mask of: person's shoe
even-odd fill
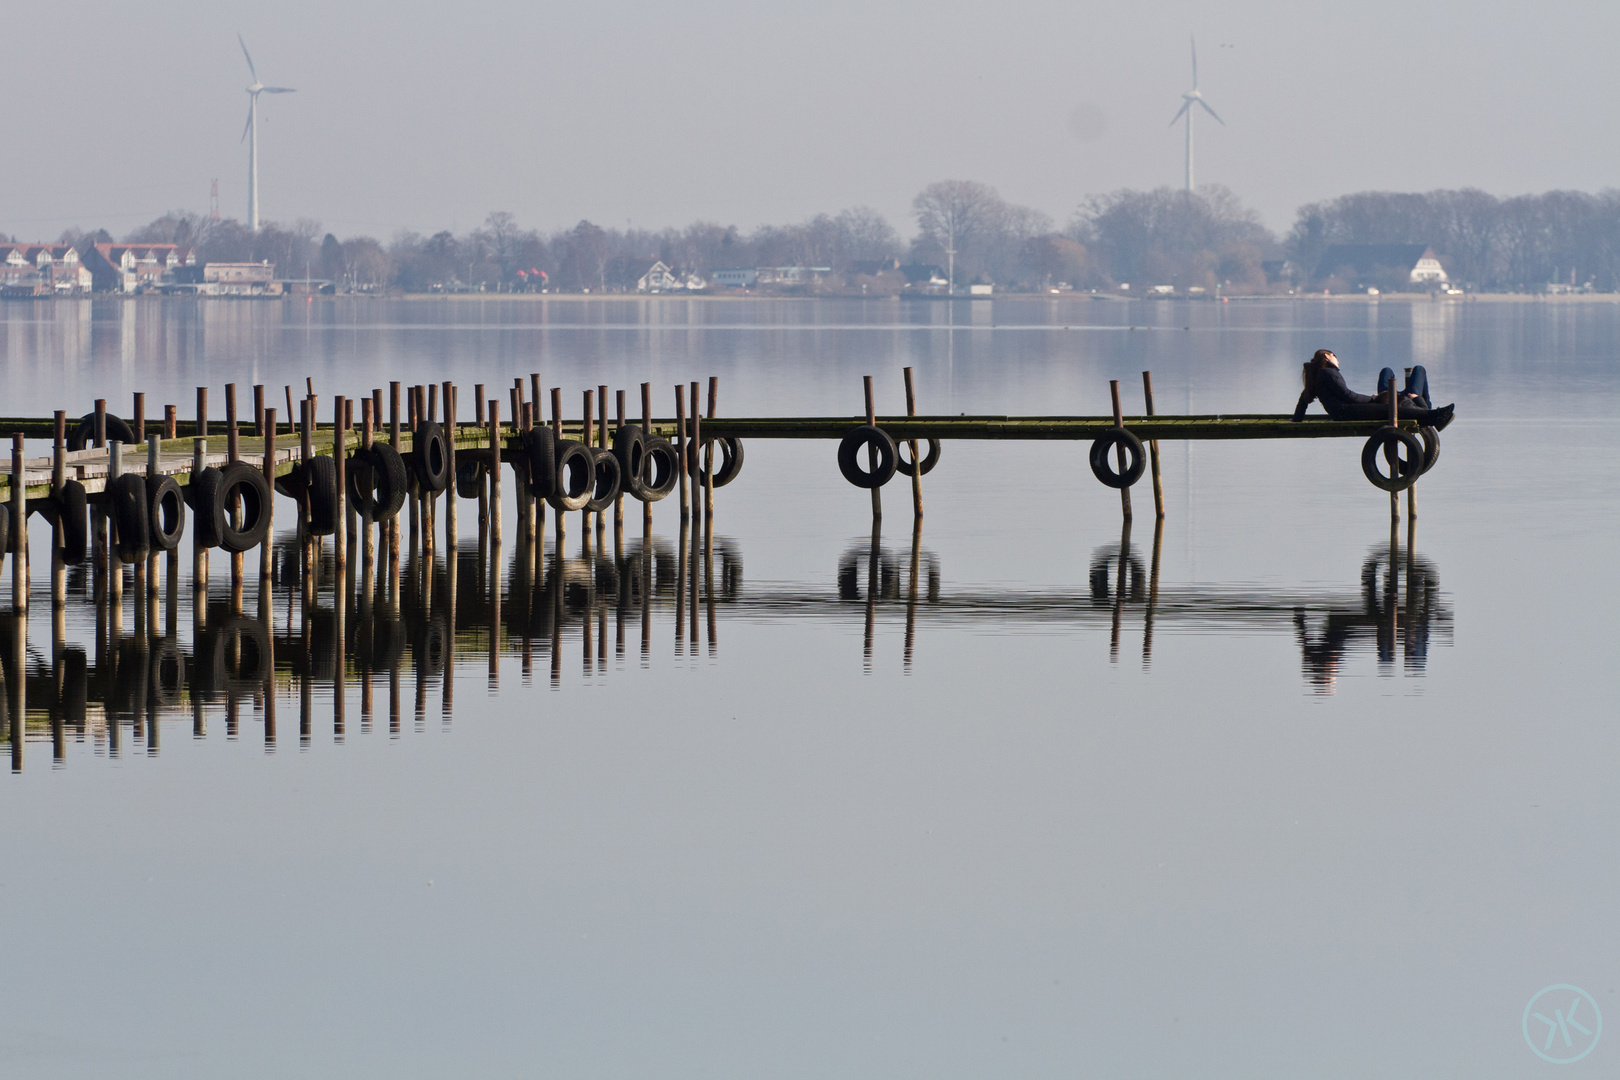
[[[1433,427],[1437,432],[1443,430],[1453,419],[1455,404],[1453,403],[1435,410],[1429,426]]]

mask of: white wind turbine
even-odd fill
[[[256,114],[258,96],[262,93],[278,94],[296,92],[293,88],[264,86],[259,80],[252,59],[240,34],[238,38],[254,82],[245,89],[250,96],[250,107],[243,135],[243,141],[250,139],[248,225],[251,231],[257,231],[259,224],[259,209],[257,164],[258,150]]]
[[[1196,104],[1201,107],[1225,127],[1224,122],[1202,96],[1198,88],[1198,78],[1196,54],[1196,40],[1190,38],[1192,49],[1192,64],[1193,86],[1191,90],[1183,93],[1183,105],[1170,122],[1172,127],[1184,114],[1186,118],[1185,140],[1186,148],[1185,187],[1190,194],[1194,188],[1193,147],[1193,117],[1192,106]]]

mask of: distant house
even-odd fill
[[[710,278],[716,286],[732,288],[748,288],[754,286],[758,280],[758,270],[754,268],[723,268],[711,271]]]
[[[904,275],[909,286],[928,288],[944,288],[949,284],[944,267],[931,264],[906,264],[898,267],[899,272]]]
[[[283,283],[275,278],[275,264],[267,262],[226,262],[210,261],[202,264],[192,264],[178,268],[171,284],[165,286],[166,290],[207,296],[280,296],[286,291]],[[299,286],[305,285],[303,279],[299,279]]]
[[[756,269],[757,283],[790,286],[810,284],[818,280],[823,275],[831,273],[831,267],[795,266],[782,266],[780,267],[760,267]]]
[[[45,296],[89,292],[93,284],[92,274],[83,266],[77,251],[72,245],[36,243],[0,243],[0,288],[8,296]]]
[[[1444,285],[1449,279],[1433,249],[1425,244],[1340,244],[1327,247],[1318,262],[1312,279],[1320,283],[1337,276],[1356,287],[1384,284],[1403,277],[1404,283],[1416,285]]]
[[[155,289],[174,282],[176,272],[180,267],[195,265],[195,254],[193,248],[170,244],[129,244],[97,243],[85,252],[85,261],[92,275],[94,290],[101,292],[135,293]]]
[[[702,278],[695,275],[679,273],[659,260],[655,262],[651,268],[637,281],[637,292],[654,293],[680,291],[693,291],[705,289],[707,284]]]

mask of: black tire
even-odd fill
[[[487,473],[486,465],[480,460],[469,458],[463,458],[457,460],[456,475],[456,494],[463,499],[476,499],[483,491],[483,482]]]
[[[1386,426],[1373,434],[1365,444],[1362,454],[1362,469],[1369,481],[1382,490],[1392,492],[1402,491],[1411,486],[1423,472],[1424,447],[1415,434],[1393,426]],[[1379,469],[1379,461],[1387,446],[1395,449],[1395,476],[1387,476]]]
[[[743,460],[743,447],[741,441],[734,437],[724,437],[712,440],[711,445],[716,446],[720,454],[720,462],[714,467],[713,487],[719,488],[729,484],[740,472]],[[695,483],[701,487],[705,485],[707,478],[707,472],[701,468],[702,449],[694,449],[688,465],[689,472]]]
[[[647,436],[638,426],[627,425],[620,428],[615,434],[613,442],[613,453],[619,463],[623,492],[641,501],[646,501],[643,479],[646,461]]]
[[[151,541],[155,550],[171,551],[177,548],[184,534],[186,509],[181,489],[173,477],[160,475],[146,477],[147,510]]]
[[[590,449],[577,441],[561,440],[556,443],[556,457],[553,475],[553,491],[547,498],[548,503],[557,509],[568,511],[583,510],[593,497],[595,490],[595,464]]]
[[[674,491],[679,481],[679,455],[674,446],[666,439],[656,436],[645,437],[643,448],[643,467],[639,481],[642,493],[636,496],[647,503],[660,501]]]
[[[134,474],[123,474],[112,482],[107,492],[107,509],[116,527],[116,551],[119,558],[126,563],[135,563],[145,559],[150,551],[151,540],[146,483],[144,477]]]
[[[223,469],[206,469],[201,476],[195,501],[195,525],[198,541],[206,547],[218,547],[230,553],[244,552],[260,544],[268,531],[271,490],[261,471],[245,462],[237,461],[226,465]],[[238,528],[231,521],[231,501],[240,500],[244,523]]]
[[[529,479],[535,497],[549,499],[556,485],[557,471],[557,442],[554,431],[548,426],[537,425],[524,434],[523,441],[528,460]]]
[[[161,707],[172,708],[180,705],[186,684],[186,668],[185,659],[178,642],[170,638],[163,638],[155,642],[150,654],[149,699]]]
[[[424,490],[436,493],[445,490],[450,481],[449,449],[443,430],[436,422],[422,421],[416,425],[413,434],[411,457],[412,468],[419,483]]]
[[[88,558],[88,510],[86,490],[78,480],[66,480],[59,496],[53,498],[55,515],[61,531],[63,545],[62,555],[65,565],[82,565]]]
[[[212,659],[214,678],[223,684],[224,689],[242,695],[250,694],[263,688],[272,658],[270,636],[264,623],[258,619],[243,615],[228,616],[213,632]]]
[[[898,455],[894,441],[882,429],[868,425],[862,425],[848,431],[840,442],[837,455],[840,472],[849,483],[860,488],[869,489],[881,487],[891,479],[896,472]],[[869,447],[876,448],[879,460],[874,471],[866,471],[859,462],[859,453]]]
[[[304,472],[306,483],[305,498],[308,517],[308,530],[311,535],[320,536],[332,535],[339,526],[339,504],[335,461],[329,456],[322,455],[311,458],[307,463]]]
[[[1420,475],[1425,474],[1433,468],[1440,454],[1440,440],[1438,432],[1435,428],[1426,426],[1419,429],[1418,433],[1423,445],[1423,467]]]
[[[927,440],[928,449],[920,464],[921,475],[926,475],[934,469],[941,457],[941,445],[938,439],[931,438]],[[918,467],[917,463],[907,461],[899,451],[906,448],[906,444],[903,440],[897,442],[897,470],[900,474],[908,477],[912,476]]]
[[[1093,442],[1089,455],[1090,466],[1096,478],[1107,486],[1118,489],[1129,488],[1142,478],[1147,462],[1147,456],[1142,443],[1138,437],[1124,428],[1116,428],[1101,436]],[[1109,457],[1116,447],[1124,447],[1127,455],[1127,463],[1123,474],[1115,472]]]
[[[223,510],[216,517],[215,510],[219,503],[219,491],[222,480],[222,470],[210,466],[193,476],[186,489],[187,501],[194,514],[195,541],[206,550],[221,546],[221,539],[218,522],[224,518]]]
[[[93,412],[82,417],[77,426],[67,433],[66,446],[69,451],[79,451],[94,445],[95,416]],[[110,442],[116,440],[127,446],[133,445],[136,440],[135,434],[128,423],[109,412],[105,416],[106,426],[105,431],[106,439]]]
[[[584,508],[588,511],[598,513],[613,506],[621,493],[622,473],[619,459],[612,451],[604,448],[592,448],[591,452],[594,462],[594,495]]]
[[[361,449],[355,452],[348,461],[347,478],[349,495],[358,511],[367,515],[371,522],[391,520],[404,505],[409,485],[409,476],[404,461],[393,447],[385,443],[374,443],[370,450]]]

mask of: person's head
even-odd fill
[[[1332,351],[1325,349],[1318,349],[1310,360],[1303,365],[1303,376],[1304,386],[1307,391],[1315,391],[1317,377],[1325,366],[1337,367],[1337,359]]]

